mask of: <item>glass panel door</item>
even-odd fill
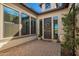
[[[29,16],[27,14],[23,13],[21,15],[22,20],[21,21],[22,27],[21,31],[21,35],[25,35],[29,34]]]
[[[52,34],[51,29],[51,18],[45,18],[44,21],[44,38],[47,39],[51,39],[51,32]]]
[[[36,19],[32,17],[31,18],[31,34],[36,34]]]
[[[40,38],[42,35],[42,20],[41,18],[39,25],[40,28],[38,29],[40,29],[39,34]]]

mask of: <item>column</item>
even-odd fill
[[[19,35],[21,38],[21,31],[22,27],[21,20],[21,11],[19,14]]]
[[[42,39],[44,39],[44,19],[42,19]]]
[[[58,20],[58,37],[61,42],[63,39],[63,28],[62,19],[61,15],[59,15]]]
[[[53,17],[51,17],[51,24],[52,28],[51,26],[52,30],[51,33],[52,31],[52,41],[54,39],[53,28]]]
[[[39,35],[39,19],[37,19],[36,26],[36,31],[38,37]]]
[[[30,25],[29,26],[30,34],[31,36],[31,16],[29,16],[29,21]]]

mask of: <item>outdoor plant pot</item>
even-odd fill
[[[61,55],[64,56],[72,56],[72,51],[69,50],[65,48],[62,48],[61,51]]]
[[[38,41],[39,40],[42,38],[38,37]]]
[[[41,41],[42,37],[39,33],[38,38],[39,41],[40,39]]]
[[[75,56],[79,56],[79,46],[76,50],[75,54],[77,55]]]

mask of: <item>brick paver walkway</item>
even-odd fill
[[[0,55],[9,56],[57,56],[61,55],[60,51],[61,49],[60,48],[60,44],[58,43],[45,41],[39,40],[35,40],[30,42],[14,47],[9,49],[8,49],[2,52],[0,52]]]

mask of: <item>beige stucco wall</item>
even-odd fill
[[[16,39],[13,39],[13,37],[7,37],[7,38],[3,38],[3,21],[4,19],[3,19],[3,6],[6,6],[11,8],[19,12],[21,16],[22,11],[23,13],[25,13],[30,16],[30,21],[32,16],[33,17],[36,18],[37,21],[37,17],[35,13],[27,9],[27,8],[25,8],[20,5],[17,4],[7,3],[7,4],[0,3],[0,51],[11,47],[19,45],[19,44],[25,43],[25,42],[31,41],[31,40],[35,40],[37,38],[37,35],[32,35],[30,34],[28,36],[27,35],[24,36],[24,38],[16,38]],[[21,30],[21,24],[18,25],[20,26],[19,31]],[[21,17],[19,17],[20,23],[21,23]],[[19,34],[21,36],[21,33]],[[31,30],[30,31],[31,31]],[[31,32],[30,32],[31,33]]]
[[[41,6],[42,12],[45,10],[45,4],[42,4],[42,8]]]
[[[58,24],[59,26],[58,33],[60,41],[62,41],[63,37],[63,29],[62,18],[64,15],[64,14],[68,13],[69,9],[67,8],[57,11],[52,12],[43,14],[38,16],[39,21],[40,19],[44,20],[44,18],[52,17],[52,21],[53,19],[53,16],[58,16]],[[52,40],[53,38],[53,28],[52,30]],[[53,21],[52,22],[52,29],[53,27]],[[43,26],[43,30],[44,32],[44,28]],[[44,33],[43,31],[43,35],[44,37]]]

